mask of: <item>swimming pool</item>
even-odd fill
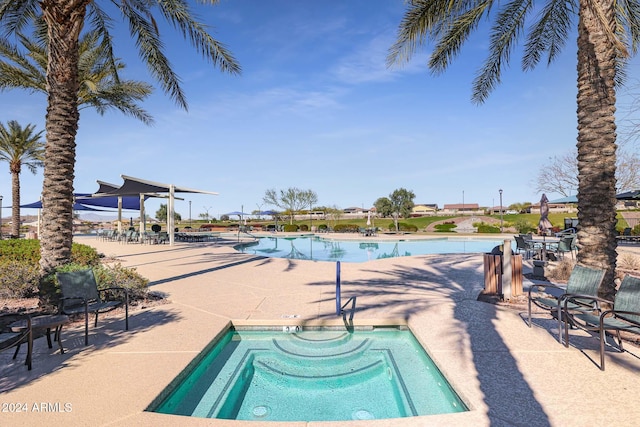
[[[222,419],[275,421],[334,421],[394,418],[462,412],[468,409],[409,330],[397,328],[376,328],[369,330],[305,330],[285,327],[278,331],[230,330],[218,341],[212,342],[162,395],[157,404],[152,404],[149,410],[160,413]]]
[[[472,238],[441,238],[425,240],[379,240],[368,238],[360,241],[327,239],[317,236],[275,237],[261,237],[255,242],[238,245],[234,248],[240,252],[269,257],[323,261],[365,262],[372,260],[387,258],[431,254],[474,253],[490,252],[495,246],[503,244],[505,240]]]

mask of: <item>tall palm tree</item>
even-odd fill
[[[614,276],[616,264],[615,211],[616,181],[615,177],[616,163],[615,86],[619,82],[625,59],[636,52],[640,36],[640,3],[636,0],[546,0],[541,3],[528,0],[513,0],[505,3],[489,0],[474,2],[439,0],[410,0],[399,28],[397,41],[389,51],[388,65],[401,63],[409,59],[418,47],[428,39],[436,42],[429,60],[428,68],[437,73],[444,71],[482,19],[495,18],[491,29],[489,55],[473,84],[473,101],[481,104],[500,81],[503,66],[508,65],[510,56],[521,37],[527,34],[522,64],[523,70],[530,70],[538,64],[542,56],[546,55],[548,64],[557,59],[577,18],[578,38],[577,110],[578,114],[578,208],[580,249],[577,262],[608,270],[599,293],[601,297],[610,298],[615,294]],[[527,19],[535,14],[526,32]]]
[[[186,109],[187,103],[178,78],[163,51],[158,25],[153,13],[155,11],[184,36],[208,60],[217,68],[230,73],[240,73],[240,68],[230,53],[208,33],[204,25],[195,20],[186,0],[176,0],[169,2],[161,0],[0,0],[0,22],[5,36],[18,33],[36,17],[41,17],[46,22],[48,45],[46,83],[48,102],[46,118],[46,131],[47,141],[44,164],[43,201],[43,216],[44,226],[41,230],[41,271],[46,273],[71,259],[73,187],[76,145],[75,140],[78,127],[79,113],[77,101],[80,88],[79,73],[79,38],[85,24],[99,32],[102,47],[113,53],[112,40],[109,33],[113,23],[109,13],[113,11],[100,6],[115,6],[125,20],[142,58],[147,64],[151,73],[178,105]],[[210,0],[206,3],[216,4],[219,0]]]
[[[35,129],[35,125],[28,124],[24,129],[17,121],[12,120],[7,123],[7,127],[2,123],[0,123],[0,161],[5,161],[9,163],[9,167],[12,178],[12,218],[11,237],[19,237],[20,221],[20,175],[23,166],[27,167],[31,172],[35,174],[38,167],[43,167],[44,151],[44,144],[41,140],[43,132],[34,133]]]
[[[122,62],[111,57],[111,53],[100,44],[99,35],[95,29],[82,35],[79,44],[79,67],[78,72],[80,84],[78,96],[78,109],[92,107],[102,116],[109,108],[114,108],[145,123],[149,124],[153,122],[152,117],[137,104],[152,93],[152,86],[144,82],[120,79],[117,73],[126,67]],[[46,26],[41,26],[44,30],[34,31],[33,37],[29,38],[21,34],[18,35],[21,48],[0,40],[0,90],[4,90],[17,88],[46,93],[47,43]]]

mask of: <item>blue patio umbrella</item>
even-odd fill
[[[280,213],[275,211],[269,210],[266,211],[262,211],[257,214],[260,215],[266,215],[273,216],[275,219],[275,225],[277,231],[277,216]]]

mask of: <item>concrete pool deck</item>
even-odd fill
[[[603,425],[629,425],[640,419],[640,349],[628,344],[626,353],[607,348],[607,371],[598,370],[598,340],[578,331],[571,331],[571,348],[566,348],[557,342],[556,323],[546,314],[535,315],[533,329],[526,325],[526,308],[516,310],[476,301],[478,293],[484,288],[481,254],[431,255],[386,259],[363,263],[341,263],[343,301],[357,295],[356,324],[408,324],[471,410],[457,414],[372,421],[275,423],[199,419],[144,412],[148,405],[229,322],[286,325],[313,323],[341,324],[343,320],[335,315],[335,263],[265,258],[235,252],[227,241],[168,245],[120,244],[79,236],[76,241],[90,245],[150,279],[150,290],[166,294],[170,303],[130,310],[130,330],[125,332],[122,314],[102,315],[97,328],[90,327],[90,346],[84,347],[83,323],[75,323],[63,330],[64,355],[47,347],[45,338],[35,340],[32,372],[23,365],[24,349],[14,362],[10,350],[0,353],[0,425],[131,426],[332,426],[361,425],[397,426],[524,425],[530,426]]]

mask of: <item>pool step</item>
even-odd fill
[[[334,366],[338,363],[347,363],[352,360],[360,358],[363,352],[367,351],[371,345],[371,341],[367,339],[353,339],[341,337],[337,340],[319,344],[312,341],[301,341],[293,337],[285,339],[274,339],[272,343],[279,358],[286,361],[291,361],[300,360],[320,366],[327,365]]]
[[[259,375],[273,380],[282,386],[304,388],[308,387],[310,383],[328,388],[337,387],[342,387],[365,382],[373,378],[387,375],[391,380],[393,376],[384,357],[380,354],[361,355],[358,359],[350,360],[340,364],[331,366],[312,360],[302,358],[298,359],[284,358],[261,354],[256,356],[253,361],[254,375]]]

